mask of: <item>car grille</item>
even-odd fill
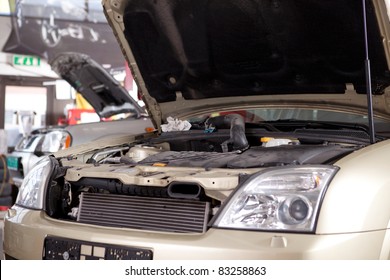
[[[200,233],[205,232],[208,219],[209,209],[209,203],[195,200],[145,197],[129,196],[109,194],[91,193],[82,193],[80,200],[80,206],[77,221],[81,223],[92,224],[104,226],[169,232],[190,233]]]

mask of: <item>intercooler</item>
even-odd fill
[[[195,200],[147,197],[129,196],[112,194],[92,193],[82,193],[81,196],[78,216],[77,221],[81,223],[112,227],[138,229],[145,230],[169,232],[190,233],[203,233],[206,229],[209,213],[209,203]]]

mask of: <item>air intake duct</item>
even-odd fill
[[[168,187],[168,196],[172,198],[191,199],[198,199],[200,196],[202,192],[202,188],[197,184],[182,182],[172,182]]]
[[[218,128],[230,128],[230,138],[224,144],[233,144],[233,150],[238,151],[243,151],[249,148],[249,145],[245,133],[245,124],[244,120],[242,116],[238,114],[230,114],[223,116],[219,116],[210,118],[206,121],[207,125],[212,126]]]

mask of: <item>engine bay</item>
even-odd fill
[[[46,197],[46,212],[50,217],[89,224],[166,232],[199,233],[206,231],[209,222],[232,192],[253,174],[270,167],[328,164],[333,164],[339,159],[364,146],[364,141],[353,143],[340,142],[340,130],[332,142],[321,134],[322,129],[307,129],[303,132],[295,127],[293,131],[271,131],[262,127],[248,128],[238,116],[229,116],[230,129],[221,124],[215,124],[221,128],[209,133],[202,128],[185,131],[164,133],[150,138],[141,139],[129,144],[96,150],[84,157],[69,157],[60,159]],[[342,129],[341,134],[347,133]]]

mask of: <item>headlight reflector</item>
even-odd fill
[[[19,191],[15,204],[28,208],[35,209],[43,209],[43,205],[44,193],[51,175],[53,165],[49,157],[45,157],[37,163],[25,177]]]
[[[304,231],[313,232],[315,229],[316,219],[321,201],[327,187],[331,179],[338,170],[336,167],[328,166],[302,166],[298,167],[277,168],[258,173],[249,178],[230,198],[218,214],[214,223],[215,227],[283,231]]]

